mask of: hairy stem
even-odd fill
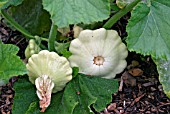
[[[57,26],[53,24],[52,23],[50,32],[49,36],[48,47],[49,51],[55,51],[55,41],[57,33]]]
[[[110,18],[103,26],[103,28],[109,29],[122,17],[126,14],[134,8],[132,7],[136,7],[134,6],[138,5],[136,4],[142,0],[134,0],[133,2],[129,4],[124,8],[122,9],[117,13]]]

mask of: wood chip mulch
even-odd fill
[[[14,77],[10,79],[8,84],[4,85],[5,86],[0,86],[0,114],[11,114],[12,107],[14,95],[15,91],[14,93],[13,86],[14,83],[17,79],[17,77]]]
[[[134,60],[127,67],[127,71],[124,72],[119,80],[120,84],[118,93],[113,94],[113,98],[112,103],[111,103],[106,107],[104,111],[99,114],[170,114],[170,99],[166,97],[166,96],[163,91],[162,85],[160,83],[158,79],[158,75],[154,64],[151,59],[148,59],[148,62],[142,61],[141,65],[138,61]],[[131,57],[134,59],[133,56]]]

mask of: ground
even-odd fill
[[[111,96],[113,96],[112,102],[101,112],[94,112],[97,114],[170,114],[170,99],[167,98],[163,91],[162,85],[160,83],[158,79],[158,74],[156,68],[156,66],[150,57],[144,57],[141,55],[135,53],[129,52],[129,54],[127,60],[128,64],[125,70],[120,74],[115,77],[119,80],[120,87],[119,85],[119,91]],[[18,54],[23,60],[25,59],[24,52],[25,49],[27,45],[27,40],[18,32],[14,30],[11,30],[7,25],[3,23],[3,18],[0,23],[0,38],[4,43],[9,44],[14,44],[18,46],[19,46],[20,50]],[[13,102],[13,98],[15,94],[15,91],[13,90],[13,86],[15,82],[19,77],[15,76],[14,77],[10,79],[8,84],[5,85],[0,87],[0,113],[5,114],[11,114],[12,106]],[[114,27],[119,33],[122,37],[126,36],[125,28],[126,24],[127,17],[126,16],[120,20]],[[121,22],[122,20],[124,23],[123,25]]]

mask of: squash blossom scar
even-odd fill
[[[94,57],[93,62],[95,63],[92,63],[99,66],[104,64],[103,63],[105,62],[105,59],[101,56],[96,56],[98,57]]]
[[[37,90],[36,92],[40,100],[39,102],[41,110],[40,112],[44,112],[48,106],[49,106],[51,101],[51,97],[52,91],[54,87],[54,83],[51,81],[50,77],[46,75],[42,75],[42,76],[36,79],[35,82]]]

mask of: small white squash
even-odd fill
[[[117,32],[113,30],[107,30],[103,28],[99,28],[101,29],[93,30],[84,30],[80,33],[79,37],[71,41],[70,47],[69,49],[72,54],[69,58],[68,58],[72,67],[79,67],[79,72],[88,75],[98,76],[109,79],[114,78],[116,74],[121,73],[124,69],[126,67],[127,63],[125,59],[127,57],[128,53],[127,49],[124,43],[122,43],[121,39]]]
[[[57,53],[53,52],[50,52],[46,50],[42,50],[44,51],[41,51],[37,54],[35,54],[30,57],[26,66],[28,70],[29,79],[32,83],[36,85],[37,90],[37,94],[40,100],[40,108],[42,109],[41,112],[44,112],[47,107],[49,106],[51,99],[51,95],[52,91],[54,93],[60,91],[65,87],[66,83],[70,81],[72,78],[72,69],[69,64],[68,60],[64,57],[60,57]]]

